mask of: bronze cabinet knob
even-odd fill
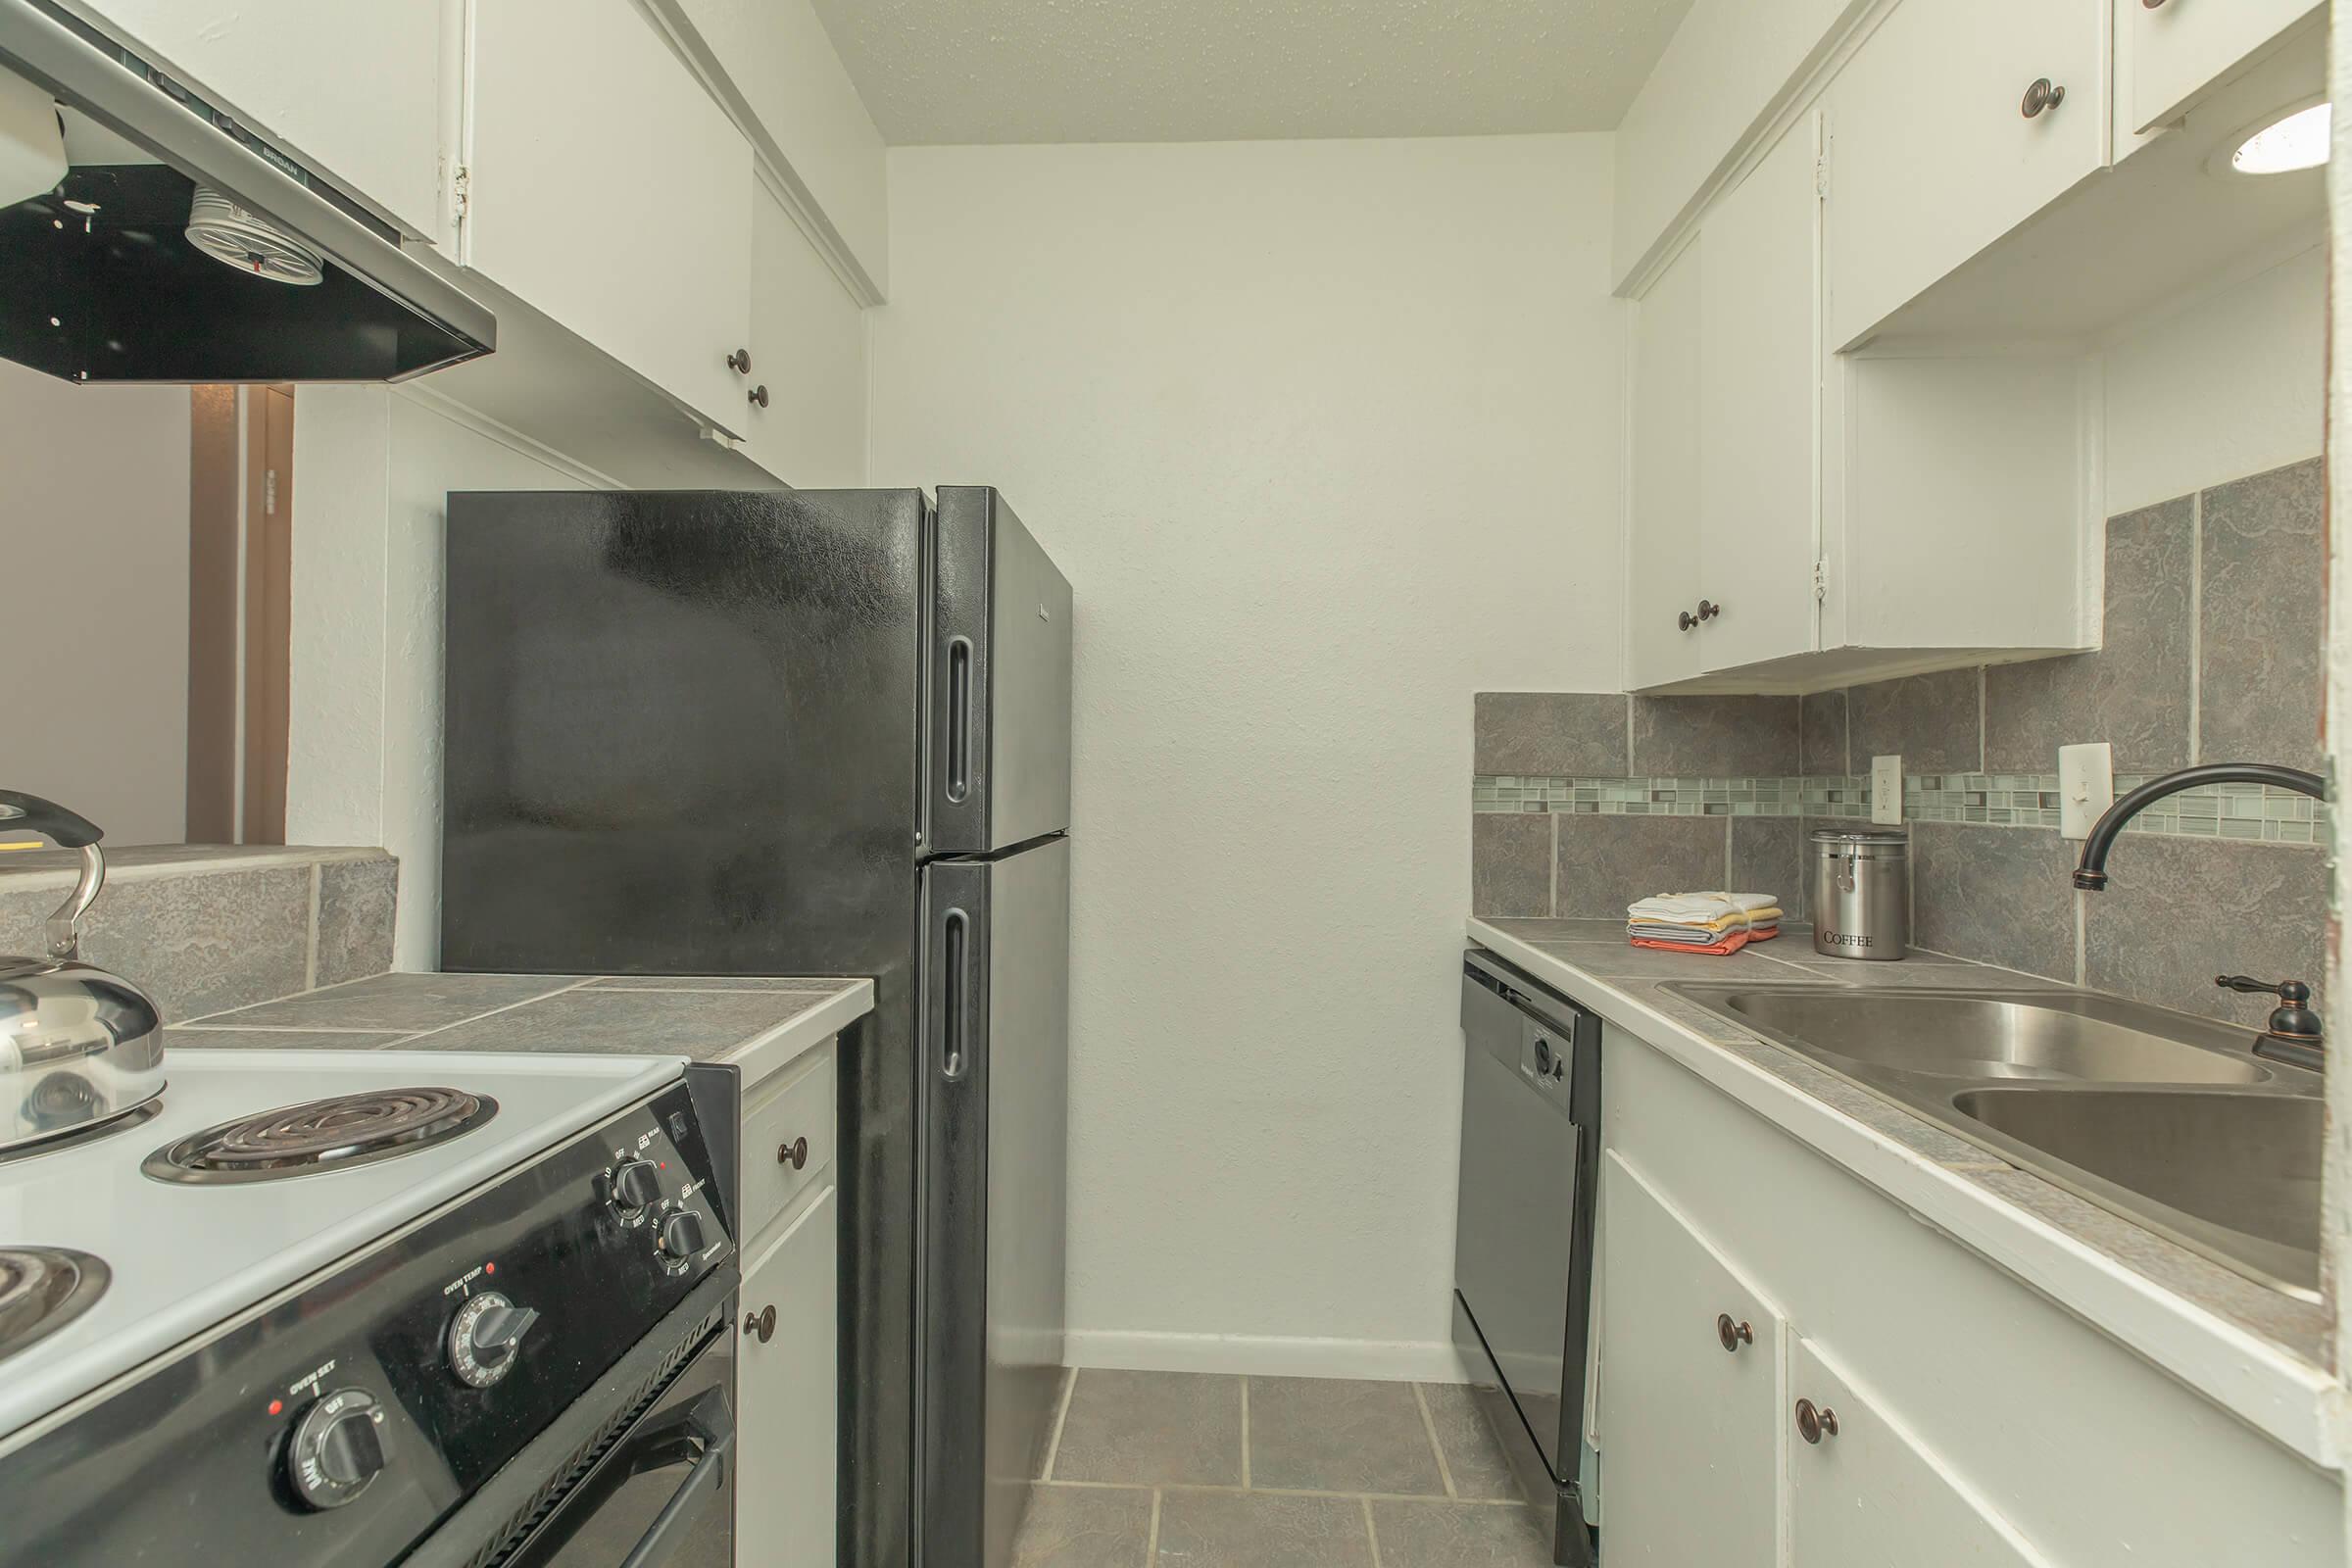
[[[1825,1436],[1836,1437],[1838,1432],[1838,1423],[1834,1409],[1826,1406],[1817,1406],[1808,1398],[1800,1397],[1796,1402],[1794,1410],[1799,1435],[1810,1445],[1818,1445]]]
[[[1703,599],[1697,608],[1697,619],[1702,622],[1709,621],[1721,614],[1725,607]]]
[[[1742,1344],[1753,1344],[1753,1337],[1751,1325],[1744,1321],[1736,1321],[1727,1313],[1718,1315],[1715,1326],[1719,1342],[1726,1352],[1736,1352]]]
[[[2030,84],[2021,103],[2021,114],[2029,120],[2036,118],[2046,110],[2054,110],[2062,103],[2066,95],[2065,86],[2053,84],[2048,77],[2039,77]]]
[[[756,1313],[747,1314],[743,1325],[746,1335],[756,1337],[760,1344],[768,1343],[774,1332],[776,1321],[776,1310],[772,1303]]]
[[[768,389],[763,383],[753,389],[748,395],[749,402],[763,410],[768,407],[770,401]]]
[[[752,360],[748,347],[731,352],[727,357],[726,364],[739,374],[748,374],[752,368]]]
[[[1698,618],[1687,610],[1678,613],[1678,628],[1683,631],[1688,632],[1698,624]]]
[[[788,1165],[796,1171],[805,1168],[808,1152],[808,1140],[804,1136],[778,1146],[776,1156],[779,1165]]]

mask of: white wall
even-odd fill
[[[6,561],[6,612],[0,618],[9,691],[0,785],[56,799],[100,824],[112,845],[178,843],[185,834],[191,402],[185,387],[76,386],[0,360],[0,560]]]
[[[447,493],[457,489],[584,489],[590,477],[564,459],[477,423],[427,397],[379,387],[319,385],[297,390],[288,842],[381,846],[401,858],[401,881],[394,967],[425,971],[438,967],[443,567]]]
[[[1077,595],[1070,1304],[1074,1357],[1084,1362],[1446,1376],[1460,1042],[1456,1017],[1468,863],[1471,693],[1483,687],[1614,689],[1618,686],[1619,326],[1609,292],[1610,138],[1598,135],[1425,141],[898,149],[891,158],[894,298],[873,317],[873,483],[997,483],[1073,581]]]
[[[2135,328],[2106,349],[2106,515],[2114,515],[2216,484],[2321,455],[2325,434],[2327,270],[2326,250],[2316,239],[2312,248],[2200,295]]]

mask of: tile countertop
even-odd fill
[[[781,977],[583,977],[393,972],[173,1024],[167,1032],[168,1048],[410,1050],[667,1055],[739,1064],[747,1085],[761,1080],[873,1009],[871,980]]]
[[[2314,1463],[2332,1467],[2339,1461],[2327,1408],[2334,1381],[2326,1369],[2330,1321],[2326,1307],[2276,1293],[2007,1162],[1663,988],[1670,981],[2074,991],[2060,982],[1926,954],[1898,963],[1868,963],[1818,956],[1802,925],[1732,956],[1704,958],[1630,947],[1617,920],[1470,918],[1470,941],[1565,992],[1668,1055],[1908,1209]]]

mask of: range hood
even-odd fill
[[[70,380],[96,382],[396,381],[492,352],[496,334],[493,315],[400,248],[398,231],[121,41],[41,0],[0,0],[0,66],[56,102],[66,155],[65,177],[51,190],[0,209],[0,356]]]

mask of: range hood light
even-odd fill
[[[241,271],[286,283],[305,286],[318,284],[323,278],[323,259],[264,218],[238,206],[211,186],[196,185],[185,234],[190,242],[205,253]]]
[[[2245,134],[2230,159],[2231,168],[2239,173],[2254,175],[2288,172],[2321,167],[2328,161],[2331,125],[2331,105],[2326,100],[2297,106]]]

